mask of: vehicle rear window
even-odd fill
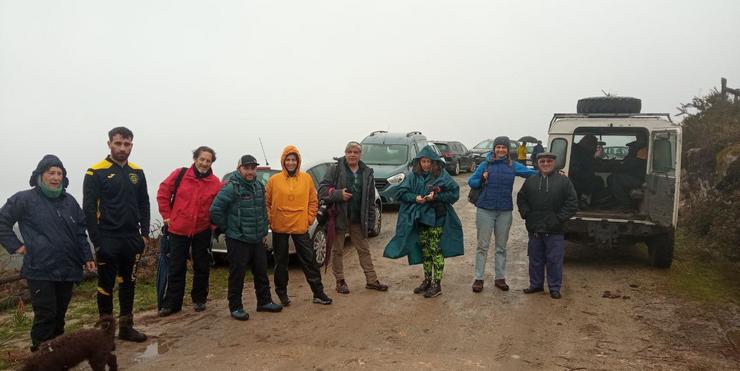
[[[401,165],[406,163],[409,161],[408,152],[408,146],[403,144],[362,144],[362,161],[367,164],[382,165]]]
[[[449,146],[445,143],[436,143],[435,141],[435,144],[438,148],[440,151],[445,152],[450,150]]]
[[[493,147],[493,141],[489,141],[488,140],[481,142],[474,147],[474,149],[492,149]]]

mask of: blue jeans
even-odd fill
[[[477,236],[477,246],[475,264],[475,279],[480,281],[484,279],[486,261],[492,233],[494,234],[495,240],[495,279],[504,279],[506,270],[506,247],[512,222],[512,211],[502,211],[477,208],[476,220]]]
[[[564,252],[564,234],[556,234],[534,233],[530,232],[528,245],[529,265],[530,288],[543,288],[546,268],[548,286],[550,292],[560,291],[562,284],[562,279]]]

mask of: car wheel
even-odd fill
[[[458,160],[455,164],[454,175],[459,175],[460,173],[460,164]]]
[[[471,161],[471,163],[469,171],[471,173],[475,172],[476,168],[476,164],[475,161]]]
[[[326,258],[327,244],[327,239],[326,232],[325,228],[318,228],[315,232],[313,238],[313,242],[316,260],[319,265],[323,265]]]
[[[661,234],[652,237],[647,240],[649,263],[653,266],[659,268],[669,268],[672,264],[674,245],[673,232]]]
[[[379,235],[381,231],[382,219],[382,207],[379,203],[375,203],[375,206],[374,204],[375,209],[376,219],[374,224],[370,229],[368,233],[369,236],[374,237]]]

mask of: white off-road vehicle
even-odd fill
[[[672,264],[675,226],[677,221],[680,180],[681,127],[672,121],[668,113],[640,113],[641,101],[635,98],[609,97],[579,99],[577,113],[570,114],[556,113],[552,119],[549,128],[549,150],[557,155],[557,167],[572,179],[579,196],[579,209],[576,215],[566,223],[566,239],[591,242],[612,248],[625,243],[646,242],[650,263],[656,267],[667,268]]]

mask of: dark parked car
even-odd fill
[[[457,175],[462,171],[474,172],[476,165],[476,163],[471,153],[462,143],[455,141],[435,141],[437,140],[431,142],[433,142],[439,150],[446,163],[447,171],[452,174]]]
[[[473,158],[475,162],[476,166],[485,159],[486,153],[493,151],[493,145],[494,139],[487,139],[482,141],[470,150],[470,153]],[[519,145],[519,142],[511,139],[509,152],[512,159],[517,160],[517,149]]]

